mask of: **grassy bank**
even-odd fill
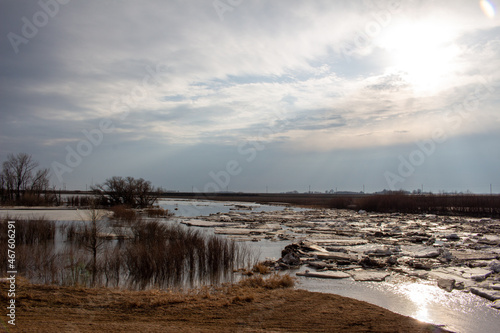
[[[17,280],[16,313],[16,326],[8,326],[10,332],[74,332],[267,332],[441,332],[439,328],[364,302],[331,294],[323,294],[285,288],[279,283],[266,283],[267,279],[260,282],[254,279],[251,283],[225,285],[218,288],[208,287],[179,292],[154,290],[142,291],[125,291],[116,289],[63,287],[50,285],[34,285],[22,280]],[[1,282],[0,287],[1,304],[7,304],[7,283]]]

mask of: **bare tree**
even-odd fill
[[[3,171],[6,176],[11,180],[15,194],[15,198],[19,201],[21,197],[21,191],[26,189],[33,176],[32,173],[38,166],[38,162],[32,160],[32,158],[30,155],[23,153],[16,154],[18,155],[11,154],[8,156],[7,161],[3,163]]]
[[[43,170],[38,170],[34,176],[31,182],[30,190],[34,192],[40,193],[47,190],[49,187],[49,176],[50,170],[48,169],[41,169]]]
[[[101,201],[113,205],[127,205],[136,208],[142,208],[152,206],[158,198],[160,193],[160,189],[156,189],[150,182],[141,178],[137,179],[130,177],[123,178],[123,177],[114,176],[114,177],[109,178],[102,184],[98,184],[91,188],[101,197]]]
[[[91,285],[95,287],[97,271],[97,258],[99,250],[105,245],[105,239],[103,233],[105,227],[104,220],[106,212],[97,208],[97,199],[90,199],[90,207],[85,216],[81,216],[82,220],[87,220],[90,222],[84,226],[82,232],[82,244],[85,250],[91,253],[92,258],[91,263],[91,270],[92,276]]]
[[[49,187],[49,169],[43,169],[37,170],[39,163],[33,160],[32,156],[24,153],[20,153],[16,155],[12,154],[8,155],[7,160],[3,163],[0,184],[5,192],[7,199],[19,203],[26,192],[31,192],[35,194],[38,200],[39,198]]]
[[[7,180],[6,176],[2,173],[0,173],[0,202],[2,202],[8,200],[8,193],[7,184]]]

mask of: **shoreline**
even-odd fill
[[[16,325],[11,331],[36,332],[70,331],[89,332],[101,331],[146,332],[208,332],[212,331],[237,332],[245,331],[258,332],[325,332],[329,331],[350,332],[450,332],[435,325],[427,324],[365,302],[332,294],[316,293],[298,289],[270,289],[237,285],[225,285],[218,288],[204,287],[182,293],[166,290],[131,291],[101,288],[64,287],[47,285],[34,285],[19,279],[18,286]],[[5,295],[8,288],[6,283],[0,283],[2,304],[6,301]]]
[[[352,223],[361,219],[372,218],[381,218],[385,216],[391,219],[395,219],[399,217],[406,219],[412,218],[407,214],[401,214],[397,215],[389,214],[361,214],[351,211],[331,210],[338,215],[335,217],[328,215],[325,210],[318,210],[310,211],[312,215],[307,215],[306,211],[297,212],[293,212],[289,210],[272,212],[260,212],[242,209],[244,211],[237,211],[231,210],[227,213],[213,214],[209,216],[202,216],[197,218],[217,225],[217,234],[225,234],[231,238],[227,233],[235,233],[234,225],[229,228],[224,228],[224,224],[239,224],[240,228],[236,234],[249,230],[253,233],[251,237],[260,239],[286,236],[290,236],[279,231],[277,227],[283,224],[287,230],[300,230],[301,232],[295,235],[307,239],[314,238],[320,243],[312,244],[304,244],[308,247],[313,246],[321,246],[325,251],[327,246],[343,247],[343,250],[350,252],[357,246],[365,246],[366,244],[356,245],[350,241],[346,242],[347,238],[357,243],[361,240],[359,236],[345,230],[345,224],[341,224],[342,230],[336,228],[339,221],[345,221]],[[374,241],[384,246],[384,251],[387,244],[381,244],[387,241],[393,242],[395,237],[362,237],[370,241]],[[432,224],[436,223],[441,224],[441,221],[448,228],[453,226],[449,217],[442,221],[438,220],[434,216],[430,216]],[[336,262],[327,263],[327,271],[336,271],[338,267],[331,266]],[[417,273],[414,278],[419,278],[420,273],[426,274],[426,270],[412,270]],[[376,257],[380,258],[383,253],[376,249],[372,249]],[[303,265],[309,263],[312,259],[308,259],[306,255]],[[470,218],[474,223],[482,221],[480,219],[474,218]],[[76,211],[75,209],[57,209],[55,210],[68,211]],[[437,260],[432,254],[430,259],[423,258],[423,260]],[[262,219],[268,222],[266,226],[261,225]],[[192,225],[196,225],[195,220],[188,219]],[[419,257],[424,253],[429,254],[427,251],[420,251]],[[28,213],[38,210],[36,209],[27,209]],[[369,222],[368,226],[375,226],[378,224]],[[456,241],[450,241],[449,244],[456,245]],[[333,239],[337,239],[335,244],[330,244]],[[439,272],[448,276],[450,272]],[[241,238],[241,235],[235,235],[231,237]],[[41,209],[40,212],[48,212],[51,210],[45,210]],[[327,257],[331,255],[327,249],[326,255]],[[302,214],[305,215],[299,219],[297,216]],[[375,234],[376,230],[370,230],[371,233]],[[293,237],[288,240],[293,243]],[[327,237],[320,237],[323,233]],[[361,268],[354,267],[354,271]],[[306,232],[310,229],[315,232]],[[261,235],[255,235],[256,231]],[[440,322],[434,320],[435,324]],[[273,218],[278,220],[273,222]],[[341,235],[336,235],[340,231]],[[345,260],[347,258],[343,257],[341,259]],[[362,281],[366,277],[361,277]],[[317,217],[313,214],[319,214]],[[382,227],[386,224],[384,221]],[[358,254],[362,255],[364,251]],[[315,269],[307,268],[313,271]],[[258,229],[254,227],[258,225]],[[327,230],[324,226],[328,226]],[[316,252],[319,248],[315,248]],[[348,267],[344,266],[343,269]]]

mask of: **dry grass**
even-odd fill
[[[96,221],[95,228],[83,223],[64,225],[57,230],[55,223],[41,219],[33,220],[16,220],[16,245],[17,267],[19,274],[23,274],[33,282],[40,283],[67,285],[127,287],[133,289],[146,289],[159,287],[194,286],[206,283],[218,284],[230,280],[235,267],[248,266],[250,261],[244,245],[215,235],[206,235],[199,231],[161,222],[157,220],[143,220],[128,214],[129,210],[124,207],[117,207],[115,213],[122,219],[110,221],[104,220]],[[118,242],[112,240],[107,230],[119,232],[123,229],[128,230],[131,237],[120,238]],[[0,247],[7,248],[7,233],[0,233]],[[55,236],[56,232],[60,233],[64,242],[64,248],[59,248]],[[0,252],[0,259],[7,263],[7,251]],[[7,220],[0,220],[0,225],[7,231]],[[127,223],[128,227],[123,228],[122,223],[129,218],[133,218]],[[0,274],[6,272],[5,264],[0,270]],[[113,225],[119,225],[116,230]]]
[[[159,207],[151,207],[153,208],[149,208],[145,209],[145,213],[146,213],[148,217],[152,217],[157,218],[161,217],[166,218],[173,216],[173,213],[170,213],[168,209],[163,209]]]
[[[271,270],[269,266],[265,265],[266,264],[262,262],[258,262],[260,263],[255,264],[252,269],[252,272],[258,273],[264,275],[271,273]]]
[[[22,219],[14,217],[7,216],[0,221],[0,226],[3,230],[7,230],[7,221],[15,221],[15,231],[16,245],[31,245],[44,244],[53,241],[55,237],[56,230],[55,221],[49,221],[43,217],[26,219]],[[7,233],[3,231],[0,235],[0,244],[6,244],[7,240]]]
[[[237,285],[244,287],[256,288],[273,289],[292,288],[295,284],[295,278],[287,274],[279,274],[275,273],[264,279],[262,276],[256,276],[248,277],[240,281]]]
[[[16,297],[16,327],[9,327],[10,331],[35,332],[207,332],[399,332],[442,332],[438,327],[422,323],[367,303],[335,295],[280,288],[271,290],[263,288],[258,283],[256,288],[235,285],[216,288],[206,287],[202,290],[184,291],[123,291],[115,289],[95,288],[65,287],[30,284],[18,278]],[[4,305],[8,301],[7,297],[8,283],[0,283],[0,300]]]
[[[458,195],[433,195],[429,194],[423,195],[412,195],[396,192],[387,194],[371,195],[366,196],[353,201],[357,209],[363,209],[367,211],[411,213],[428,213],[444,215],[486,216],[500,216],[500,196],[462,194]]]
[[[118,205],[110,208],[110,209],[113,213],[113,218],[117,220],[126,221],[133,221],[137,219],[137,215],[135,211],[129,207],[124,205]]]

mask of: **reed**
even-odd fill
[[[0,221],[0,230],[6,231],[8,221],[15,221],[15,234],[16,246],[21,245],[33,245],[42,244],[53,241],[55,237],[56,229],[55,222],[49,221],[42,217],[29,219],[22,219],[8,216]],[[3,245],[7,243],[7,232],[0,232],[0,241]]]
[[[413,213],[425,213],[445,215],[452,215],[475,216],[493,217],[500,216],[500,196],[463,194],[449,195],[434,195],[430,194],[422,195],[411,195],[404,193],[397,192],[387,194],[371,195],[357,199],[355,203],[357,209],[362,209],[367,211]]]
[[[200,231],[161,220],[144,219],[137,215],[132,216],[122,208],[121,218],[127,220],[126,227],[119,223],[120,227],[116,227],[116,219],[111,220],[104,216],[95,216],[90,221],[55,225],[55,222],[42,219],[16,220],[16,255],[18,272],[33,282],[91,287],[106,286],[140,289],[156,287],[196,286],[206,284],[216,284],[227,281],[231,277],[235,267],[250,266],[252,254],[245,246],[219,236],[207,235]],[[116,230],[128,229],[131,237],[118,240],[108,236]],[[6,233],[0,233],[0,246],[6,248],[7,240]],[[0,251],[0,260],[7,260],[6,251]],[[7,220],[1,220],[0,227],[7,229]],[[1,266],[0,273],[6,273],[6,268]]]
[[[152,208],[147,208],[146,207],[145,212],[148,217],[157,218],[161,218],[159,217],[166,218],[173,216],[174,214],[168,211],[170,210],[166,209],[162,209],[161,207],[150,207]]]

